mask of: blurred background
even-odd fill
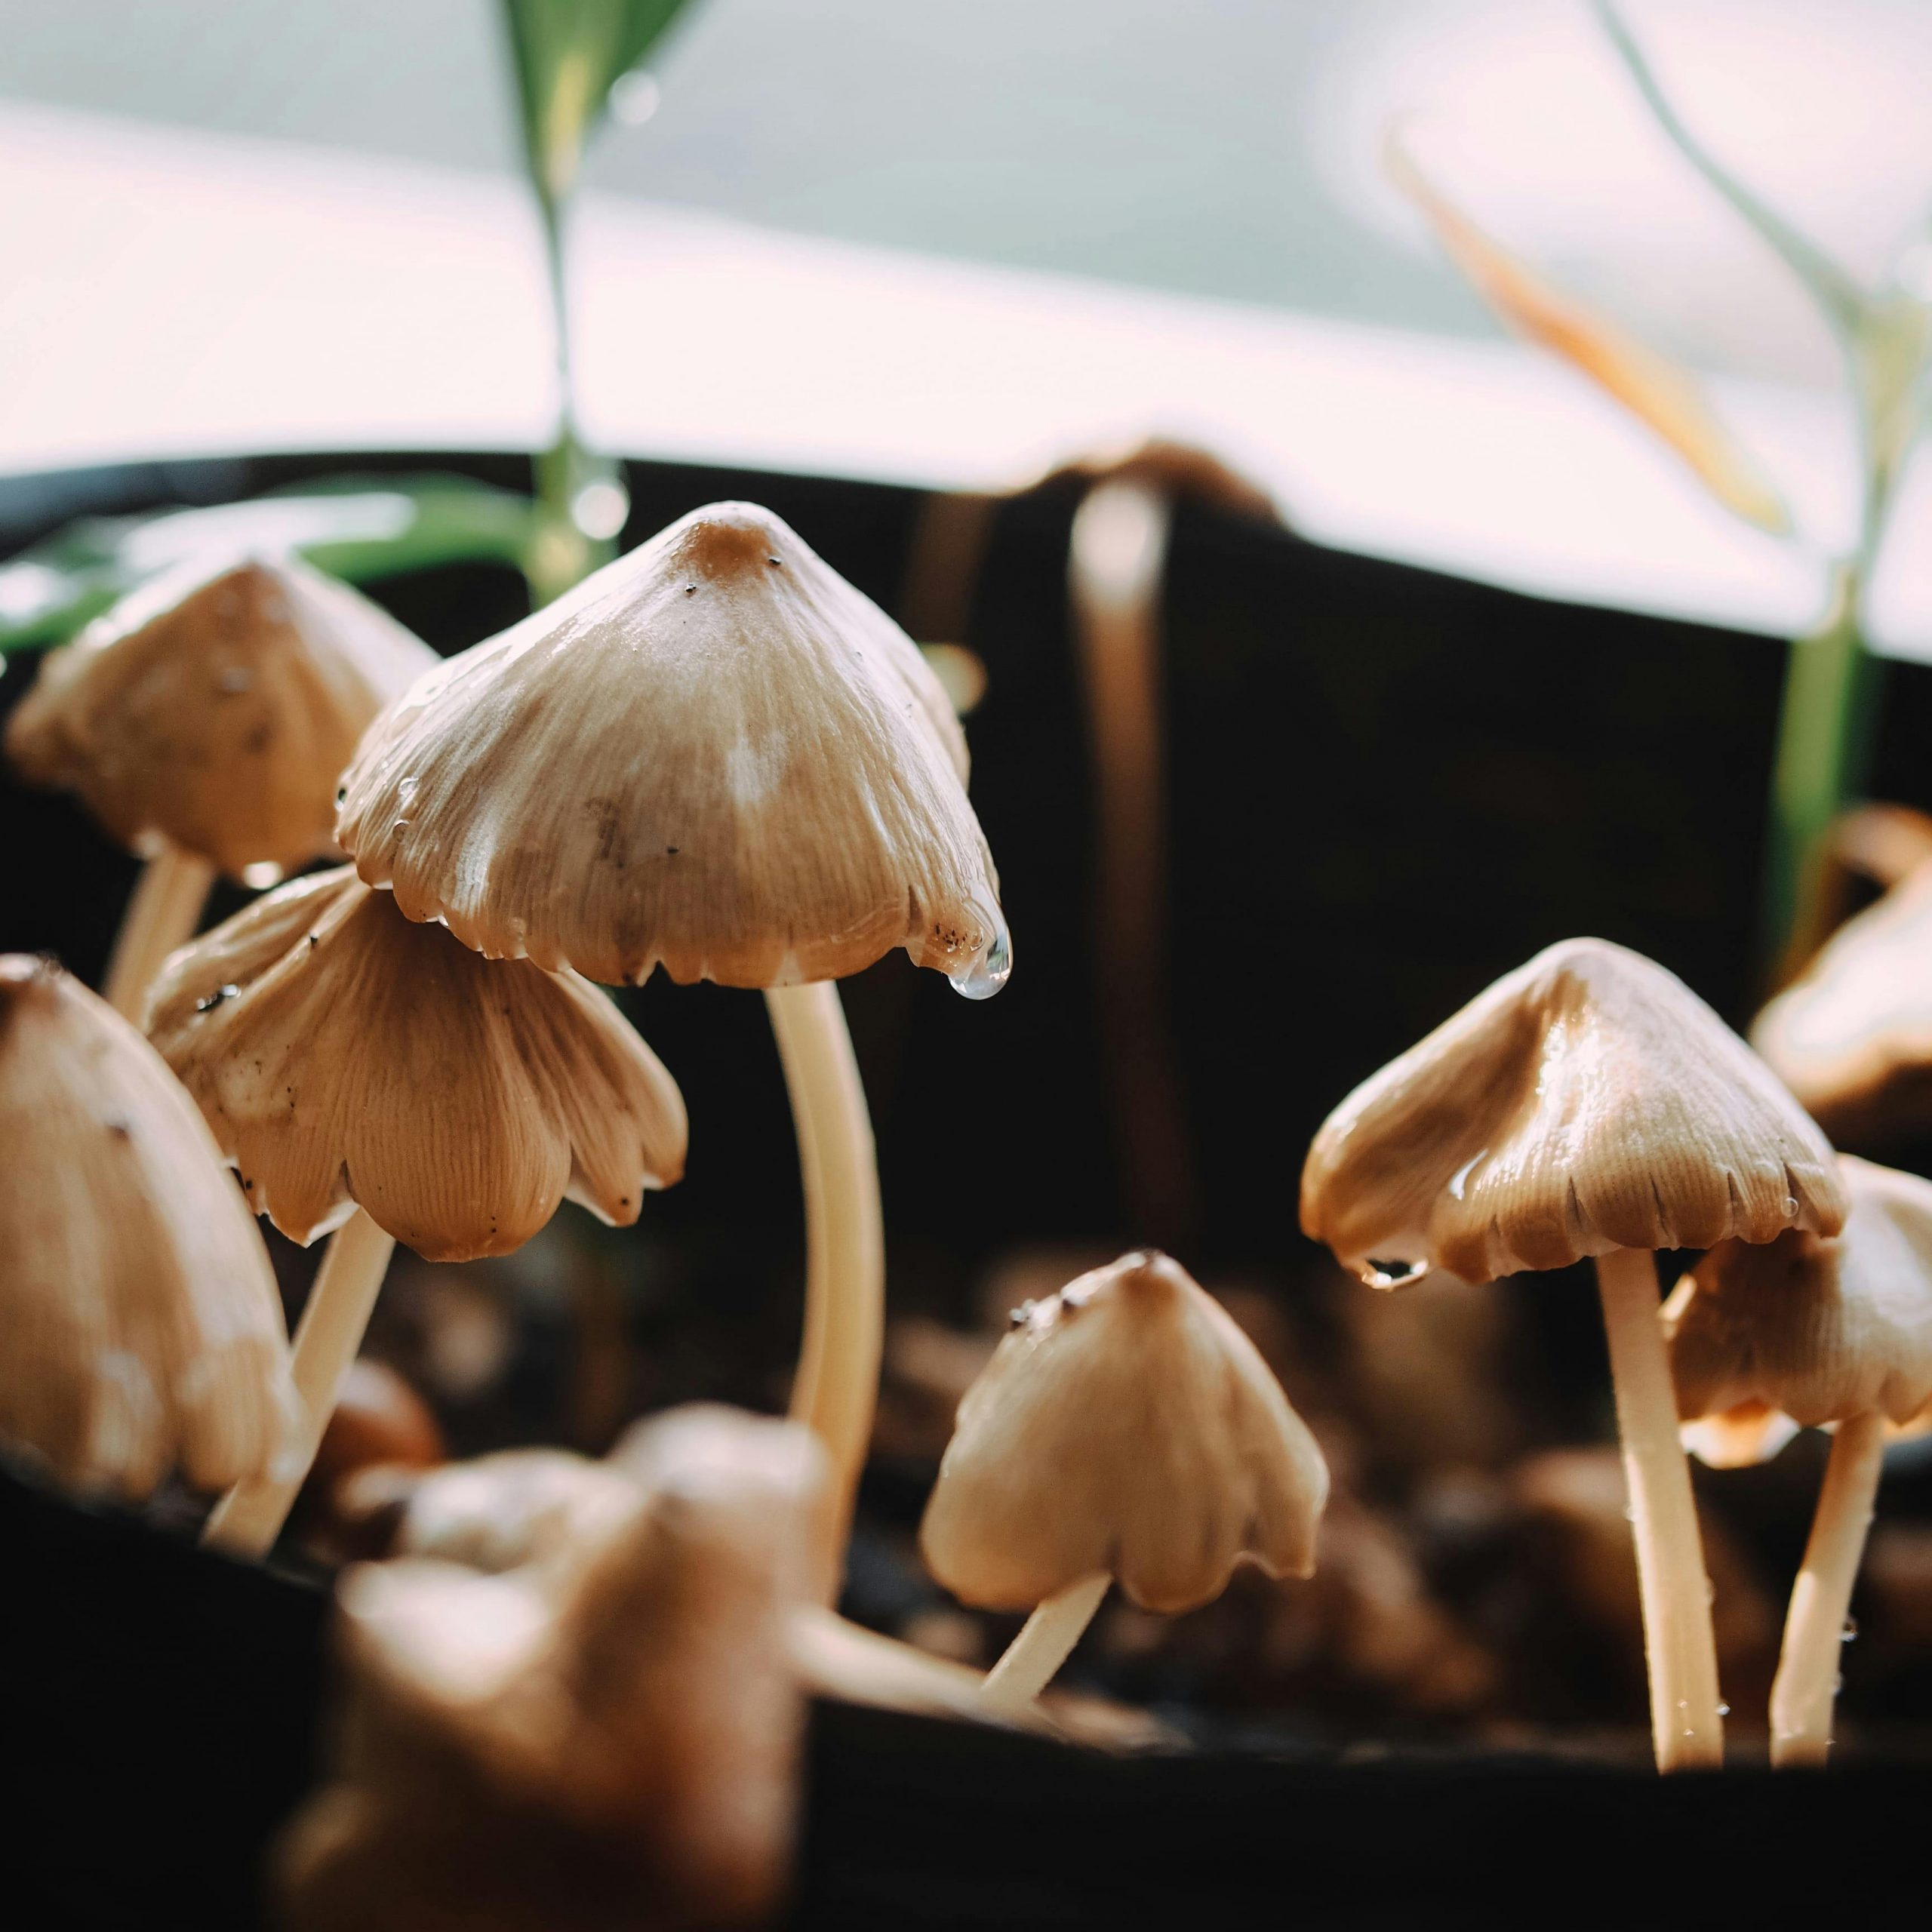
[[[891,0],[700,0],[614,94],[571,232],[573,330],[584,439],[624,463],[629,544],[713,497],[764,500],[927,644],[954,646],[973,685],[974,795],[1001,869],[1018,964],[1006,994],[976,1009],[895,958],[845,989],[881,1146],[896,1325],[852,1595],[854,1613],[955,1655],[986,1660],[1005,1629],[954,1609],[920,1573],[910,1535],[958,1400],[1012,1304],[1140,1240],[1167,1242],[1236,1311],[1322,1432],[1341,1481],[1323,1582],[1300,1592],[1245,1581],[1221,1606],[1171,1626],[1115,1607],[1073,1675],[1229,1736],[1263,1721],[1316,1736],[1641,1734],[1641,1660],[1595,1297],[1571,1275],[1371,1298],[1299,1236],[1296,1182],[1309,1134],[1349,1087],[1542,944],[1592,931],[1651,953],[1741,1025],[1763,992],[1758,885],[1787,639],[1816,624],[1860,516],[1860,434],[1832,334],[1801,286],[1660,132],[1586,6],[1559,0],[991,0],[967,11]],[[0,551],[21,550],[75,518],[220,502],[327,478],[445,469],[522,491],[559,406],[539,220],[523,180],[506,38],[485,0],[0,0]],[[780,1403],[796,1339],[800,1204],[781,1081],[755,999],[656,983],[623,997],[691,1103],[691,1177],[625,1233],[574,1211],[504,1262],[434,1269],[400,1256],[371,1347],[426,1394],[457,1451],[543,1438],[601,1451],[632,1414],[694,1395]],[[1906,0],[1633,0],[1627,12],[1680,109],[1723,159],[1859,275],[1932,297],[1932,10]],[[1509,248],[1690,366],[1791,509],[1784,538],[1733,518],[1647,428],[1558,362],[1505,337],[1383,170],[1391,130]],[[1151,586],[1158,785],[1121,780],[1069,570],[1069,539],[1109,453],[1153,436],[1212,455],[1155,466],[1161,523],[1098,541],[1089,566]],[[1823,1454],[1814,1437],[1761,1471],[1699,1480],[1712,1528],[1728,1693],[1745,1727],[1758,1721]],[[134,872],[75,806],[0,789],[0,939],[97,971]],[[1866,601],[1885,678],[1870,795],[1932,808],[1932,472],[1906,465]],[[1903,1449],[1886,1493],[1844,1709],[1871,1739],[1932,1710],[1932,1463]],[[439,650],[466,647],[528,608],[515,570],[464,563],[371,586]],[[1109,920],[1123,852],[1161,884],[1146,930]],[[312,1261],[275,1242],[292,1307]]]

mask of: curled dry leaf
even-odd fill
[[[1764,1243],[1789,1228],[1835,1234],[1846,1213],[1844,1193],[1829,1146],[1762,1062],[1674,976],[1638,955],[1601,940],[1580,938],[1555,945],[1504,978],[1354,1091],[1330,1116],[1313,1142],[1302,1177],[1301,1226],[1377,1286],[1396,1286],[1434,1266],[1475,1281],[1527,1269],[1551,1269],[1617,1248],[1706,1247],[1730,1238]]]
[[[1328,1474],[1318,1447],[1252,1344],[1224,1311],[1166,1256],[1141,1253],[1079,1278],[1049,1299],[1029,1305],[965,1398],[921,1529],[921,1548],[934,1577],[964,1601],[989,1608],[1026,1611],[1078,1580],[1106,1571],[1141,1607],[1175,1614],[1211,1600],[1244,1559],[1276,1576],[1311,1574]]]
[[[605,995],[576,975],[548,974],[525,961],[491,964],[436,926],[414,924],[345,866],[279,888],[171,958],[150,995],[149,1034],[196,1099],[257,1211],[303,1243],[340,1223],[359,1204],[381,1227],[431,1260],[459,1260],[513,1251],[543,1226],[566,1196],[614,1225],[635,1220],[644,1191],[674,1183],[681,1175],[688,1131],[681,1098],[669,1075]]]
[[[132,1027],[50,961],[10,955],[0,964],[0,1438],[72,1487],[142,1498],[177,1464],[192,1484],[213,1491],[266,1470],[284,1449],[297,1413],[280,1303],[265,1248],[201,1118],[158,1057]]]
[[[333,850],[333,811],[337,782],[371,720],[438,660],[427,646],[358,592],[295,560],[185,567],[139,589],[101,616],[70,645],[50,653],[7,727],[8,755],[31,782],[76,790],[116,838],[139,849],[162,838],[237,877],[254,866],[290,870]]]
[[[1635,416],[1678,454],[1714,497],[1734,513],[1774,535],[1786,535],[1791,528],[1789,512],[1777,491],[1721,422],[1687,371],[1544,278],[1484,233],[1432,184],[1401,142],[1391,139],[1386,153],[1390,178],[1426,217],[1445,253],[1501,320],[1528,340],[1567,361]]]
[[[1879,900],[1846,922],[1826,943],[1798,980],[1767,1004],[1752,1029],[1752,1043],[1798,1099],[1837,1140],[1869,1142],[1915,1131],[1932,1122],[1932,862],[1918,865]]]
[[[338,832],[365,880],[389,887],[411,919],[442,919],[467,946],[612,982],[642,980],[660,962],[675,980],[759,987],[848,975],[895,947],[958,978],[1004,977],[1005,942],[991,857],[964,790],[964,743],[943,692],[911,640],[769,512],[749,504],[718,504],[694,512],[514,629],[449,662],[371,730],[349,776]]]
[[[783,1885],[791,1847],[802,1704],[788,1654],[789,1618],[806,1596],[809,1521],[823,1497],[823,1457],[800,1426],[713,1411],[697,1423],[677,1411],[655,1425],[669,1438],[646,1457],[650,1486],[626,1481],[627,1503],[557,1562],[492,1577],[420,1557],[349,1571],[339,1592],[340,1632],[354,1712],[337,1776],[296,1822],[280,1860],[288,1920],[300,1931],[417,1932],[427,1925],[518,1928],[691,1927],[750,1923],[771,1909]]]
[[[1725,1426],[1688,1439],[1707,1460],[1724,1464],[1764,1459],[1788,1439],[1790,1423],[1815,1427],[1877,1411],[1897,1425],[1909,1424],[1932,1401],[1932,1183],[1850,1157],[1839,1157],[1850,1212],[1835,1239],[1793,1231],[1761,1247],[1729,1241],[1703,1257],[1672,1297],[1666,1315],[1680,1413],[1693,1424],[1706,1417]]]

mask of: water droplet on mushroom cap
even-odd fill
[[[955,990],[968,1000],[981,1001],[992,998],[1003,989],[1011,975],[1012,961],[1011,937],[1002,917],[996,912],[983,913],[989,930],[986,940],[947,975]]]

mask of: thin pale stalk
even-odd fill
[[[1138,1233],[1171,1249],[1186,1244],[1195,1217],[1196,1186],[1182,1118],[1181,1083],[1168,1017],[1167,798],[1160,605],[1173,510],[1168,494],[1149,484],[1119,478],[1097,485],[1075,515],[1070,540],[1069,584],[1090,733],[1097,840],[1094,917],[1097,1001],[1129,1201]]]
[[[789,1412],[818,1433],[832,1460],[834,1489],[828,1527],[835,1556],[826,1571],[835,1588],[859,1479],[869,1451],[882,1353],[884,1302],[883,1229],[874,1140],[866,1100],[835,982],[768,989],[768,1008],[785,1073],[798,1142],[808,1235],[805,1315],[801,1358]]]
[[[1647,1252],[1615,1249],[1596,1260],[1632,1519],[1644,1632],[1655,1757],[1660,1772],[1721,1766],[1723,1755],[1723,1730],[1708,1578],[1661,1324],[1654,1260]]]
[[[1802,1565],[1792,1596],[1770,1701],[1771,1761],[1777,1767],[1819,1766],[1827,1761],[1847,1611],[1873,1513],[1884,1460],[1884,1420],[1875,1411],[1842,1421],[1836,1432]]]
[[[986,1678],[980,1694],[986,1706],[1001,1715],[1024,1715],[1064,1663],[1098,1610],[1112,1579],[1103,1571],[1078,1580],[1046,1599],[1035,1610]]]
[[[359,1209],[332,1237],[316,1275],[293,1341],[292,1374],[303,1414],[300,1442],[266,1473],[237,1485],[218,1504],[204,1531],[204,1543],[233,1555],[258,1558],[272,1547],[316,1454],[344,1376],[355,1358],[395,1246],[393,1239]]]
[[[125,912],[110,958],[103,995],[113,1009],[138,1026],[141,1023],[146,992],[168,955],[194,936],[214,878],[216,869],[208,861],[170,844],[146,863]]]

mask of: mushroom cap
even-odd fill
[[[461,1260],[515,1250],[546,1223],[566,1196],[614,1226],[635,1221],[644,1191],[673,1184],[682,1174],[688,1124],[675,1082],[605,994],[574,974],[551,974],[526,961],[486,961],[438,926],[414,924],[345,866],[278,888],[171,958],[149,993],[149,1033],[196,1100],[257,1211],[301,1243],[339,1224],[358,1204],[382,1228],[431,1260]]]
[[[488,1574],[569,1560],[574,1551],[601,1540],[608,1526],[628,1513],[636,1485],[621,1471],[561,1449],[538,1447],[503,1451],[437,1469],[413,1484],[392,1546],[396,1556],[432,1558]]]
[[[1217,1597],[1243,1558],[1276,1577],[1312,1574],[1317,1526],[1327,1496],[1328,1473],[1319,1448],[1252,1344],[1225,1311],[1167,1256],[1132,1254],[1015,1312],[1016,1325],[965,1396],[921,1528],[921,1547],[933,1575],[962,1601],[996,1610],[1026,1611],[1075,1581],[1104,1571],[1143,1608],[1172,1614]]]
[[[1356,1089],[1330,1115],[1312,1145],[1301,1180],[1300,1225],[1376,1287],[1397,1287],[1435,1267],[1478,1281],[1525,1269],[1552,1269],[1617,1248],[1708,1247],[1728,1238],[1766,1243],[1790,1227],[1835,1235],[1845,1216],[1844,1196],[1825,1139],[1747,1046],[1675,977],[1639,955],[1597,939],[1574,939],[1552,946],[1500,981]]]
[[[441,919],[469,946],[612,982],[640,982],[660,962],[674,980],[760,987],[849,975],[897,946],[976,992],[994,990],[1004,976],[1006,946],[991,857],[964,789],[964,743],[939,685],[910,639],[768,511],[727,503],[694,512],[515,628],[450,661],[420,682],[369,732],[349,775],[337,835],[370,884],[389,886],[411,919]]]
[[[341,1780],[312,1805],[283,1861],[297,1926],[724,1924],[752,1920],[774,1902],[790,1846],[802,1708],[788,1651],[788,1623],[809,1574],[809,1527],[826,1491],[823,1452],[801,1426],[715,1411],[660,1418],[657,1449],[632,1458],[628,1507],[611,1513],[558,1561],[491,1577],[421,1557],[352,1570],[339,1592],[341,1635],[357,1721],[347,1728]]]
[[[1680,1414],[1689,1423],[1712,1418],[1724,1426],[1690,1439],[1706,1460],[1723,1465],[1763,1460],[1789,1439],[1791,1423],[1814,1427],[1876,1411],[1896,1425],[1909,1423],[1932,1400],[1932,1182],[1847,1156],[1838,1157],[1850,1208],[1841,1234],[1830,1239],[1795,1230],[1761,1247],[1728,1241],[1704,1255],[1672,1295],[1666,1317]]]
[[[1875,903],[1848,921],[1832,935],[1797,980],[1767,1004],[1752,1027],[1752,1043],[1834,1138],[1868,1140],[1932,1124],[1932,861],[1919,866]]]
[[[72,644],[49,654],[6,729],[7,755],[29,781],[77,791],[116,838],[139,850],[164,839],[238,878],[252,866],[290,870],[331,851],[337,783],[364,731],[383,708],[438,660],[426,645],[356,591],[293,559],[185,566],[134,591],[91,624]]]
[[[300,1407],[291,1383],[281,1303],[262,1239],[192,1103],[138,1032],[51,961],[10,955],[0,962],[0,1438],[73,1487],[143,1498],[176,1464],[197,1488],[214,1491],[268,1470],[288,1446]]]

